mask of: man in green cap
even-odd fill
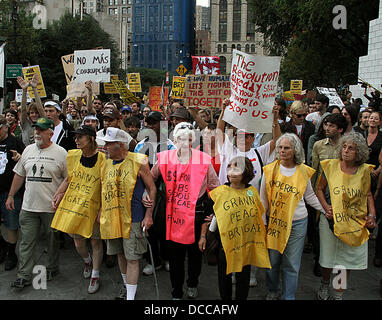
[[[35,129],[34,134],[35,143],[27,146],[13,170],[15,174],[11,186],[6,203],[7,210],[12,210],[14,207],[14,196],[25,182],[25,191],[19,221],[21,233],[21,240],[19,248],[19,265],[16,280],[10,284],[12,287],[21,288],[32,284],[32,274],[34,266],[34,250],[42,227],[47,237],[48,245],[48,263],[46,276],[48,281],[58,274],[59,268],[59,239],[58,234],[50,227],[54,213],[51,203],[54,194],[67,175],[67,166],[66,162],[67,154],[66,150],[51,141],[55,125],[52,120],[45,118],[40,118],[32,125]]]

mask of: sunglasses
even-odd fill
[[[306,114],[296,114],[295,115],[297,118],[301,118],[306,117]]]
[[[190,124],[183,124],[178,128],[181,129],[188,129],[192,130],[195,128]]]

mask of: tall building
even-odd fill
[[[154,68],[169,71],[175,75],[176,70],[182,63],[189,71],[192,66],[191,56],[194,50],[194,30],[195,0],[133,0],[133,46],[132,65],[138,67]]]
[[[263,38],[261,33],[255,33],[255,26],[251,21],[251,12],[248,8],[248,0],[211,0],[211,55],[220,57],[221,74],[229,74],[231,70],[232,58],[232,50],[236,49],[254,55],[268,55],[267,51],[263,48],[262,43]]]
[[[210,30],[211,18],[210,11],[210,7],[208,7],[198,6],[200,5],[196,6],[196,14],[195,29],[198,30]]]
[[[211,40],[210,23],[210,18],[211,16],[210,11],[210,7],[196,6],[195,21],[195,48],[194,55],[199,56],[209,56],[211,52],[210,48],[211,48],[210,44]]]

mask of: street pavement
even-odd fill
[[[72,239],[66,236],[65,247],[60,250],[60,273],[51,281],[47,282],[47,288],[38,290],[30,286],[23,289],[10,288],[10,282],[15,279],[17,270],[5,271],[4,264],[0,264],[0,300],[113,300],[118,295],[122,282],[120,273],[117,265],[108,269],[103,262],[100,273],[101,285],[99,292],[92,294],[86,293],[90,281],[83,278],[83,262],[75,250]],[[367,270],[351,272],[347,290],[344,296],[345,300],[380,300],[379,282],[382,277],[382,268],[376,268],[372,263],[375,241],[369,240],[369,266]],[[320,278],[313,276],[313,253],[303,253],[298,289],[296,293],[296,300],[315,300],[315,293],[320,284]],[[202,272],[200,277],[199,296],[195,302],[202,300],[219,300],[217,272],[217,267],[208,265],[206,261],[203,261]],[[136,298],[138,300],[157,300],[158,296],[153,276],[146,276],[141,273]],[[159,300],[171,300],[171,290],[169,273],[163,269],[157,272]],[[265,272],[262,268],[257,273],[258,285],[250,289],[248,300],[264,300],[266,294],[265,279]],[[43,265],[47,263],[47,256],[44,250],[44,240],[42,235],[36,248],[36,264]],[[144,259],[140,264],[142,270],[146,263]]]

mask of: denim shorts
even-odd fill
[[[18,193],[17,192],[14,196],[14,205],[15,209],[10,211],[6,209],[6,203],[8,195],[8,192],[3,192],[5,193],[0,193],[0,210],[1,222],[5,224],[6,228],[10,229],[11,230],[18,230],[19,226],[19,214],[21,209],[22,201],[22,196]]]

